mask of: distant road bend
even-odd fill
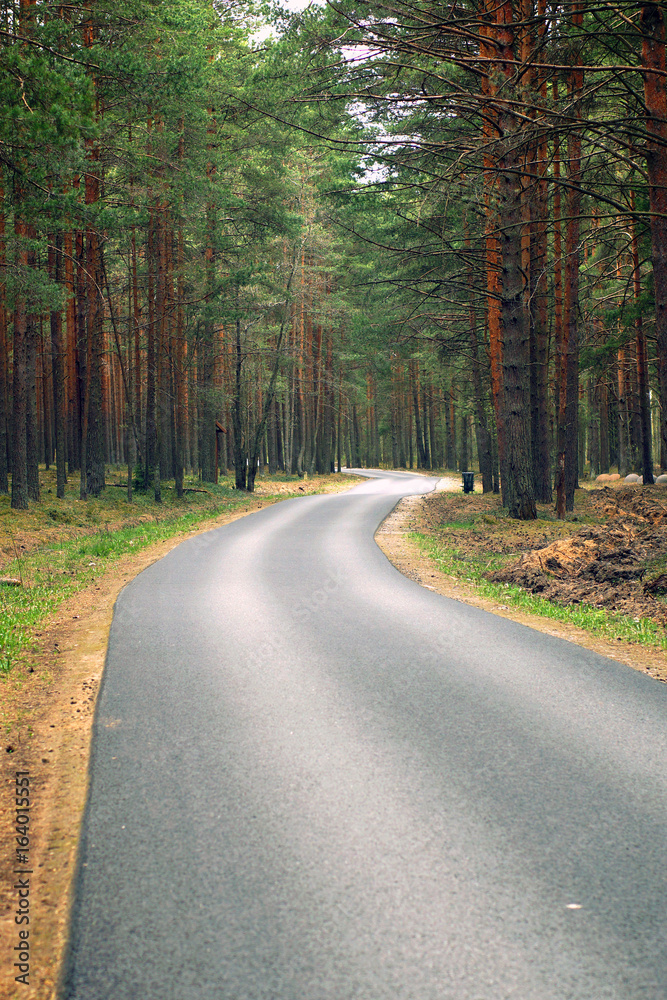
[[[90,790],[84,826],[63,998],[81,1000],[663,1000],[667,997],[667,685],[573,645],[430,592],[398,574],[374,543],[373,532],[402,496],[429,491],[436,481],[403,473],[365,472],[371,479],[347,493],[285,501],[183,543],[127,585],[117,602],[95,725]]]

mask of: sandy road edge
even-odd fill
[[[242,518],[278,500],[262,496],[241,511],[227,513],[200,523],[196,528],[120,559],[90,586],[65,601],[41,632],[34,674],[11,695],[31,701],[22,713],[19,726],[12,739],[13,752],[7,754],[3,739],[1,766],[2,794],[0,805],[0,886],[2,890],[0,920],[0,1000],[55,1000],[66,943],[80,829],[87,797],[93,716],[105,660],[110,626],[117,597],[130,580],[188,538]],[[14,772],[29,771],[31,784],[30,841],[30,986],[15,982],[14,956],[7,962],[19,943],[19,927],[15,923],[18,892],[14,887],[14,854]]]
[[[413,529],[409,524],[414,504],[423,501],[423,495],[403,498],[376,530],[375,541],[389,560],[399,572],[423,586],[449,598],[460,601],[520,623],[543,633],[569,641],[627,665],[658,680],[667,681],[667,657],[663,652],[625,641],[616,643],[593,635],[577,627],[508,607],[478,594],[474,588],[440,571],[435,561],[428,556],[407,535]]]

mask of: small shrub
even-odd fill
[[[138,462],[133,471],[133,489],[138,492],[142,493],[146,492],[150,489],[152,484],[148,482],[146,467]]]

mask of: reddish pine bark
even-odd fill
[[[582,194],[580,185],[582,144],[580,130],[575,126],[568,138],[568,185],[566,201],[567,224],[566,228],[565,313],[568,326],[566,404],[565,418],[566,424],[565,445],[566,510],[573,511],[575,490],[578,484],[578,450],[579,352],[579,313],[580,237]],[[583,70],[576,68],[572,73],[568,89],[571,99],[575,104],[574,117],[581,120],[581,109],[578,99],[583,91],[584,79]],[[583,19],[581,8],[577,7],[572,16],[573,25],[580,29]],[[577,55],[577,62],[581,64],[581,56]]]
[[[520,128],[511,101],[505,99],[505,94],[511,97],[515,39],[512,6],[509,0],[497,8],[497,41],[500,60],[499,69],[506,82],[506,88],[499,104],[499,128],[500,132],[498,170],[499,221],[502,269],[502,288],[501,313],[503,340],[503,359],[505,452],[503,500],[511,517],[523,520],[535,519],[536,515],[531,458],[530,415],[529,337],[524,320],[524,276],[522,266],[522,190],[521,181],[522,165],[517,133]]]
[[[558,395],[558,414],[556,488],[557,494],[556,510],[559,518],[564,517],[564,512],[573,510],[575,490],[578,484],[578,456],[579,338],[578,328],[580,252],[579,247],[582,192],[580,187],[581,175],[581,133],[575,123],[568,136],[568,158],[566,203],[565,268],[565,286],[563,304],[563,325],[561,341]],[[581,68],[581,56],[578,52],[573,60],[573,67],[568,80],[568,93],[572,110],[570,114],[576,121],[581,119],[580,95],[583,91],[584,74]],[[583,17],[581,5],[575,5],[571,15],[572,24],[577,29],[581,28]]]
[[[176,240],[176,322],[171,354],[173,370],[174,392],[174,450],[173,461],[176,493],[179,498],[183,496],[186,407],[185,378],[185,349],[184,304],[185,293],[184,274],[185,260],[183,222],[182,216],[178,221]],[[179,163],[183,163],[185,150],[184,131],[184,121],[182,118],[179,124],[179,142],[178,151]],[[183,207],[181,203],[180,208],[182,214]]]
[[[31,303],[26,320],[26,453],[28,494],[30,499],[40,501],[39,469],[38,405],[37,394],[37,366],[38,318],[34,311],[34,305]],[[33,271],[36,267],[36,252],[30,245],[27,256],[28,268]],[[29,241],[36,239],[36,228],[30,224],[26,231]]]
[[[15,300],[14,311],[13,356],[13,431],[11,508],[16,509],[29,509],[27,432],[28,408],[28,324],[27,303],[21,288]],[[16,268],[18,273],[22,272],[27,276],[29,265],[28,239],[29,229],[24,217],[24,193],[21,176],[17,173],[14,179],[14,231],[16,239]],[[19,11],[19,31],[25,35],[30,34],[30,24],[32,0],[21,0]]]
[[[141,333],[141,312],[139,302],[136,237],[135,227],[132,227],[131,248],[131,270],[133,330],[134,336],[134,363],[133,367],[134,373],[133,385],[134,393],[134,414],[136,429],[136,448],[141,451],[139,436],[140,415],[142,411],[142,383],[143,375],[142,366]]]
[[[15,509],[27,510],[29,505],[27,471],[27,441],[26,428],[27,406],[27,316],[25,299],[20,294],[16,299],[14,311],[13,354],[13,415],[14,419],[13,434],[11,507]],[[20,213],[22,191],[18,177],[15,182],[14,199],[15,208],[14,229],[17,242],[17,270],[28,269],[28,260],[26,241],[27,228]]]
[[[156,339],[155,296],[156,245],[157,241],[156,230],[156,216],[152,196],[150,200],[146,252],[148,310],[147,345],[146,406],[146,463],[145,482],[146,488],[153,481],[154,469],[157,459],[157,362]]]
[[[489,339],[489,355],[491,374],[491,388],[496,422],[499,462],[502,470],[504,463],[505,449],[503,407],[502,333],[501,328],[501,272],[496,199],[497,195],[497,181],[494,169],[494,159],[490,152],[484,156],[484,199],[486,219],[485,235],[487,296],[487,323]],[[483,132],[486,143],[499,136],[496,110],[494,103],[496,88],[492,74],[482,75],[482,94],[485,100]],[[490,0],[485,1],[485,17],[480,26],[481,39],[491,38],[492,32],[491,24],[495,19],[495,4]],[[486,41],[480,41],[480,54],[484,60],[491,59],[495,52],[495,47]],[[505,476],[501,474],[501,480],[504,489]]]
[[[86,139],[86,163],[84,194],[88,218],[85,245],[85,271],[87,364],[86,381],[85,453],[82,449],[85,460],[81,470],[82,492],[85,478],[85,495],[98,496],[105,485],[105,415],[103,387],[103,367],[104,349],[103,334],[102,273],[99,236],[92,218],[101,193],[101,171],[99,143],[95,140]],[[86,48],[91,48],[96,37],[92,14],[83,25],[83,43]],[[96,119],[101,117],[100,105],[96,98]]]
[[[641,457],[643,480],[644,484],[654,484],[649,392],[648,375],[648,364],[646,340],[641,313],[639,309],[639,301],[641,293],[641,279],[638,241],[634,219],[631,219],[632,254],[633,262],[633,285],[637,314],[635,323],[636,335],[636,347],[637,377],[640,412],[641,440]],[[631,194],[631,209],[635,208],[634,192]]]
[[[661,416],[661,466],[667,468],[667,90],[665,84],[666,57],[665,52],[666,33],[664,4],[660,3],[644,3],[641,12],[642,50],[642,64],[644,71],[644,92],[647,115],[646,125],[647,129],[646,158],[649,187],[649,203],[651,215],[651,237],[656,319],[656,328]]]
[[[8,386],[8,345],[7,314],[4,282],[0,281],[0,492],[5,494],[9,493],[8,468],[8,431],[9,409]],[[3,176],[0,169],[0,274],[5,274],[6,264],[5,222]]]
[[[82,478],[86,477],[86,493],[97,497],[105,485],[105,459],[103,373],[104,345],[103,333],[102,274],[98,233],[93,225],[89,225],[86,236],[87,349],[88,362],[86,404],[87,409],[86,464],[82,471]],[[98,202],[100,194],[99,163],[99,150],[95,143],[90,142],[88,148],[88,167],[85,180],[85,202],[89,208]]]
[[[418,468],[427,468],[427,460],[422,431],[422,424],[420,412],[420,393],[419,374],[417,364],[414,360],[410,362],[410,375],[411,389],[413,404],[418,460]]]
[[[491,447],[486,414],[485,397],[482,381],[477,330],[477,323],[474,294],[474,282],[472,264],[467,267],[468,298],[469,337],[471,353],[475,411],[475,426],[479,464],[482,477],[483,492],[493,492],[492,460]],[[466,248],[470,249],[470,241],[466,226]]]
[[[549,504],[552,499],[552,486],[548,402],[548,343],[549,337],[547,264],[548,200],[548,160],[547,133],[545,128],[536,138],[535,188],[533,200],[533,227],[531,244],[530,279],[532,303],[531,367],[532,377],[532,439],[533,473],[536,501]],[[535,95],[539,104],[545,107],[547,99],[546,76],[539,53],[536,66]],[[546,32],[546,0],[537,0],[538,27],[537,32],[540,53]]]
[[[64,269],[64,281],[66,292],[66,362],[67,452],[68,468],[70,473],[80,467],[80,398],[77,388],[77,353],[76,296],[74,272],[74,242],[72,232],[68,231],[64,234],[63,245]]]
[[[609,448],[608,394],[608,387],[605,379],[600,379],[596,387],[596,401],[599,408],[600,442],[600,473],[608,474],[610,469]]]
[[[60,309],[51,310],[50,321],[53,396],[55,423],[56,476],[57,498],[65,498],[66,473],[66,402],[65,378],[66,360],[66,346],[63,342],[62,331],[62,313]],[[49,268],[52,279],[60,284],[62,278],[62,255],[61,250],[62,238],[60,234],[53,234],[49,251]]]
[[[175,485],[177,496],[181,497],[183,493],[186,405],[185,378],[184,284],[184,236],[181,222],[177,237],[177,298],[176,327],[173,348],[174,383],[175,391],[175,438],[174,459]]]
[[[617,394],[618,413],[617,417],[618,423],[617,465],[619,474],[623,477],[628,473],[627,447],[628,441],[628,420],[626,386],[626,355],[625,348],[620,348],[617,355]]]

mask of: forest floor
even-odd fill
[[[0,1000],[54,1000],[66,939],[72,878],[87,787],[92,720],[103,667],[114,603],[121,589],[136,575],[190,535],[219,527],[271,503],[294,496],[344,491],[362,480],[344,474],[305,478],[277,476],[258,479],[253,496],[233,490],[230,479],[204,489],[193,483],[181,502],[166,488],[164,504],[157,505],[148,494],[135,494],[133,505],[127,505],[124,490],[110,487],[98,499],[78,500],[78,479],[70,481],[65,500],[55,500],[55,475],[41,471],[42,500],[25,512],[11,511],[8,497],[0,497],[0,577],[17,581],[17,585],[0,585],[0,644],[11,645],[12,633],[21,633],[10,661],[0,659]],[[16,866],[15,777],[17,771],[30,773],[29,863],[30,874],[30,986],[16,984],[12,955],[20,930],[14,921],[18,900],[13,872]],[[33,598],[35,607],[20,615]]]
[[[440,480],[439,490],[424,496],[405,498],[379,529],[375,540],[400,571],[433,590],[586,646],[667,682],[667,491],[664,487],[627,485],[600,486],[592,484],[576,491],[574,511],[563,521],[557,520],[552,505],[538,505],[538,519],[529,523],[509,519],[496,494],[462,494],[460,477],[449,475]]]

